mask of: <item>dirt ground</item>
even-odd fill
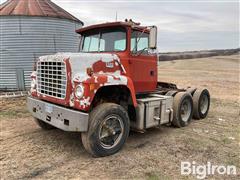
[[[195,179],[195,176],[180,176],[180,165],[181,161],[194,161],[198,164],[206,164],[208,161],[216,165],[236,165],[238,176],[224,176],[220,175],[208,176],[208,179],[240,179],[240,127],[239,88],[240,84],[239,79],[239,68],[240,63],[239,56],[234,56],[221,56],[208,58],[187,60],[181,60],[165,62],[160,62],[159,69],[159,80],[177,83],[181,87],[192,86],[208,88],[211,94],[211,105],[209,114],[207,118],[199,121],[193,120],[189,126],[181,129],[170,127],[165,127],[150,129],[144,134],[132,132],[131,133],[123,149],[118,153],[109,157],[99,158],[92,158],[84,149],[81,142],[80,134],[76,133],[69,133],[58,130],[42,131],[32,120],[32,118],[27,111],[25,98],[20,98],[9,100],[0,100],[0,121],[1,125],[0,144],[0,165],[1,179],[26,179],[30,178],[43,179],[150,179]]]

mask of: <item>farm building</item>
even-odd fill
[[[78,50],[79,40],[79,35],[75,31],[83,26],[83,22],[73,16],[66,11],[49,0],[9,0],[0,5],[0,84],[0,91],[11,90],[27,90],[30,86],[30,76],[34,63],[39,56],[56,53],[57,52],[75,52]]]

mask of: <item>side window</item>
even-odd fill
[[[141,51],[146,49],[147,51],[148,47],[148,43],[149,35],[148,33],[143,33],[140,31],[132,31],[131,40],[131,51],[134,52]]]
[[[140,50],[148,49],[148,37],[144,37],[140,38],[140,39],[137,46],[137,51],[142,51]]]

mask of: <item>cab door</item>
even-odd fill
[[[153,91],[156,89],[157,81],[157,58],[156,54],[149,54],[148,49],[149,33],[140,31],[138,30],[132,30],[131,34],[130,47],[130,51],[129,64],[130,74],[132,81],[133,81],[136,93],[140,93],[144,92]]]

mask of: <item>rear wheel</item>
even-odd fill
[[[210,95],[208,90],[206,89],[198,89],[194,92],[193,97],[193,105],[194,109],[193,114],[194,119],[202,119],[206,117],[208,113],[210,105]]]
[[[182,127],[187,126],[192,118],[193,110],[193,102],[192,97],[189,93],[185,92],[179,92],[174,96],[173,109],[173,119],[172,124],[177,127]]]
[[[49,124],[48,124],[45,122],[36,118],[34,118],[34,122],[35,120],[36,124],[38,124],[38,126],[42,128],[44,130],[56,129],[55,128],[55,127]]]
[[[82,133],[81,138],[82,136],[82,142],[85,149],[95,157],[99,157],[111,155],[117,152],[121,149],[125,142],[129,134],[130,124],[129,118],[127,113],[125,109],[121,106],[113,103],[105,103],[99,105],[90,113],[89,122],[89,127],[87,132]]]

